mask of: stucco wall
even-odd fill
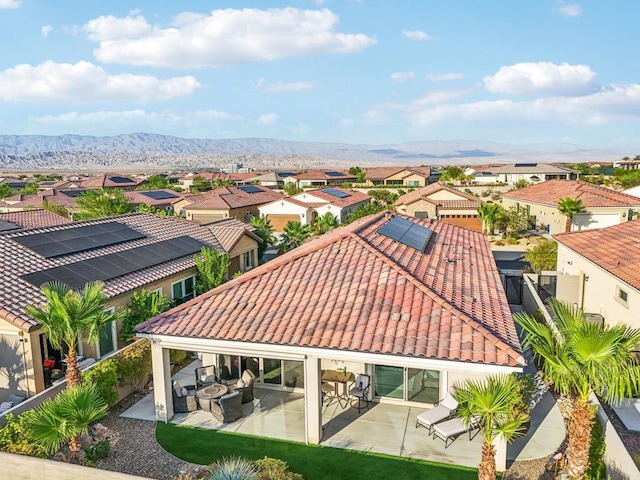
[[[410,216],[416,216],[416,212],[426,212],[429,218],[436,218],[437,212],[437,208],[433,203],[422,200],[417,201],[405,206],[399,207],[398,210]]]

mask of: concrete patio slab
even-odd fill
[[[630,399],[625,399],[620,405],[612,407],[615,412],[628,430],[633,431],[640,431],[640,398],[632,398]]]

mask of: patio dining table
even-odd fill
[[[334,383],[335,396],[341,406],[344,401],[346,405],[349,400],[347,388],[347,383],[355,381],[355,375],[351,372],[340,370],[324,370],[321,379],[324,382]],[[339,384],[343,384],[342,393],[339,392]]]

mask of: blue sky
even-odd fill
[[[293,140],[381,144],[433,140],[463,140],[520,143],[560,142],[625,151],[640,147],[640,69],[637,28],[640,4],[632,1],[488,0],[403,0],[179,1],[0,0],[0,134],[75,134],[108,135],[136,132],[149,132],[200,138],[266,137]]]

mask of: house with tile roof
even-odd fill
[[[478,197],[448,186],[438,182],[415,190],[399,197],[394,204],[398,212],[419,218],[435,218],[448,223],[461,226],[475,231],[482,232],[482,224],[479,218],[477,210],[483,202]]]
[[[145,179],[128,177],[115,173],[107,173],[105,174],[81,179],[76,183],[80,183],[78,188],[89,189],[112,188],[128,191],[133,190],[146,181]]]
[[[242,185],[235,187],[223,187],[197,195],[185,194],[181,199],[174,202],[174,211],[190,220],[200,223],[207,223],[225,218],[235,218],[241,221],[247,222],[254,216],[259,216],[259,206],[281,199],[282,195],[269,188],[259,185]]]
[[[607,325],[623,323],[633,328],[640,328],[640,318],[637,313],[640,309],[640,220],[634,220],[605,228],[559,234],[552,236],[558,243],[558,255],[557,270],[562,275],[558,280],[564,280],[565,288],[558,294],[559,298],[576,304],[592,316],[600,314]]]
[[[573,198],[582,200],[585,210],[573,218],[570,231],[579,231],[610,226],[626,222],[635,217],[637,211],[640,207],[640,199],[620,192],[579,180],[551,180],[503,194],[502,199],[504,208],[524,208],[535,224],[553,234],[565,232],[566,224],[566,217],[561,214],[556,206],[561,198]]]
[[[347,171],[337,170],[309,170],[284,179],[285,183],[295,182],[298,188],[332,186],[338,186],[347,183],[353,183],[357,181],[357,177],[348,173]]]
[[[168,421],[173,415],[168,349],[179,349],[202,352],[204,361],[220,365],[236,359],[241,368],[253,370],[257,382],[274,388],[304,392],[306,441],[319,444],[322,433],[321,387],[323,371],[336,370],[367,374],[371,379],[372,400],[424,407],[434,405],[455,382],[499,372],[521,372],[526,364],[509,307],[487,239],[482,234],[432,219],[420,219],[388,212],[366,217],[321,236],[225,284],[137,326],[138,335],[149,338],[152,345],[154,400],[157,420]]]
[[[348,215],[361,206],[371,202],[371,197],[361,192],[335,187],[321,189],[309,190],[290,197],[283,197],[271,203],[259,207],[260,215],[265,215],[271,222],[272,226],[276,232],[281,232],[289,221],[301,223],[303,225],[312,225],[317,218],[327,213],[331,213],[339,223],[346,223]]]
[[[5,374],[0,377],[0,396],[10,393],[32,395],[43,390],[48,382],[42,360],[52,356],[58,368],[62,368],[63,353],[54,349],[43,333],[40,324],[25,312],[25,306],[43,303],[45,299],[40,290],[41,285],[50,281],[60,281],[74,288],[82,288],[88,281],[104,281],[108,309],[127,306],[133,293],[142,289],[161,292],[174,302],[184,301],[194,296],[196,270],[194,256],[204,246],[238,254],[241,258],[231,258],[239,270],[229,270],[229,275],[245,270],[244,253],[249,251],[252,266],[257,265],[257,238],[242,222],[231,220],[227,223],[204,226],[184,219],[140,213],[134,213],[121,216],[78,222],[41,225],[42,219],[30,228],[10,229],[0,233],[0,267],[3,273],[0,288],[0,344],[6,348],[0,349],[0,368]],[[122,323],[121,319],[102,329],[98,346],[82,341],[79,353],[87,358],[100,359],[122,346],[118,336]],[[9,214],[14,222],[19,221],[27,212]],[[248,229],[246,236],[240,229]],[[36,223],[33,217],[28,222]]]
[[[411,187],[416,188],[426,186],[434,181],[436,177],[430,167],[371,167],[366,169],[365,174],[365,184],[368,186],[376,186]]]
[[[192,188],[195,177],[199,177],[212,184],[217,181],[230,182],[236,186],[251,182],[248,181],[256,175],[252,172],[244,173],[210,172],[206,171],[205,172],[191,173],[178,178],[178,183],[183,190],[188,192]]]
[[[576,171],[566,168],[544,163],[514,163],[514,164],[492,167],[482,170],[476,168],[475,170],[473,183],[505,183],[510,185],[514,185],[519,181],[525,181],[533,183],[542,182],[550,180],[577,180],[579,175]]]
[[[17,212],[37,208],[42,208],[42,204],[45,202],[64,208],[71,216],[80,209],[75,200],[87,190],[79,187],[71,189],[55,189],[41,190],[34,194],[17,194],[6,198],[0,201],[0,212]]]
[[[71,222],[71,220],[49,211],[41,209],[30,209],[28,210],[5,213],[0,213],[0,232],[29,228],[46,227],[65,224]]]
[[[173,209],[176,202],[184,197],[184,194],[168,189],[154,189],[152,190],[137,190],[125,192],[125,195],[131,205],[137,208],[144,205],[173,214]]]
[[[280,189],[284,188],[286,181],[289,177],[293,177],[297,174],[292,171],[273,171],[250,177],[252,178],[247,179],[247,183],[254,183],[259,184],[266,187],[276,189]]]

